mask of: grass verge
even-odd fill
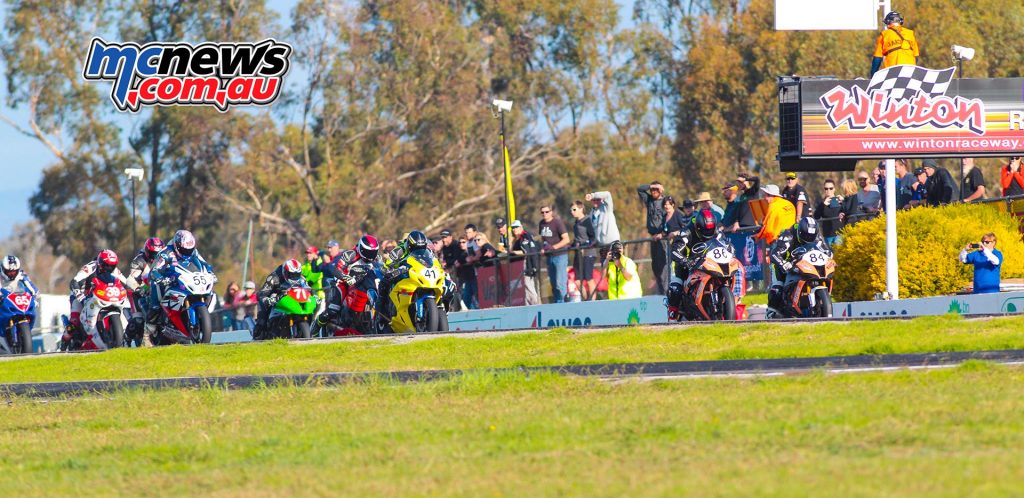
[[[17,398],[9,400],[0,421],[0,495],[7,496],[177,496],[440,496],[650,496],[657,495],[916,496],[1014,495],[1024,484],[1024,370],[975,362],[952,370],[846,375],[812,374],[798,377],[605,383],[590,379],[537,376],[475,374],[443,382],[403,385],[376,383],[327,389],[271,388],[240,391],[215,390],[126,391],[109,398],[77,398],[47,403]]]
[[[899,321],[859,321],[842,323],[788,324],[769,323],[658,328],[629,328],[610,331],[576,332],[563,329],[512,334],[496,337],[447,337],[410,340],[398,338],[313,344],[298,344],[275,340],[269,343],[118,350],[88,355],[60,355],[0,361],[0,383],[186,376],[355,371],[476,368],[657,361],[807,357],[841,355],[1011,349],[1024,348],[1024,321],[1019,317],[967,320],[954,315]]]

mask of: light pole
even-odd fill
[[[511,226],[514,220],[514,198],[512,188],[509,156],[505,139],[505,125],[504,114],[511,111],[513,101],[496,99],[492,101],[493,111],[500,120],[500,136],[505,185],[505,193],[504,198],[506,218],[506,251],[511,254],[512,236],[512,230]],[[507,258],[505,281],[505,304],[509,305],[511,298],[511,260]]]
[[[972,60],[975,54],[975,49],[952,44],[951,50],[953,59],[958,64],[957,75],[958,84],[959,86],[959,81],[963,76],[963,60]],[[963,203],[964,195],[963,189],[964,175],[964,158],[960,158],[960,187],[959,200]]]
[[[138,249],[136,234],[136,183],[143,180],[144,176],[144,169],[140,168],[127,168],[123,171],[128,177],[132,184],[132,196],[131,200],[132,204],[132,250]]]

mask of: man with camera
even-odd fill
[[[1002,253],[995,248],[996,242],[996,235],[990,232],[983,236],[980,243],[969,244],[960,251],[959,258],[962,263],[974,265],[974,273],[973,294],[1000,292],[1000,270],[1003,259]]]
[[[608,300],[635,298],[642,297],[642,287],[636,263],[624,255],[624,245],[616,239],[611,245],[607,257],[607,264],[605,276],[608,283]]]

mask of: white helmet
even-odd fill
[[[13,280],[17,277],[21,270],[21,263],[19,259],[12,255],[7,255],[0,266],[3,274],[7,280]]]

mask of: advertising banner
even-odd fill
[[[1007,156],[1024,151],[1024,78],[972,79],[954,79],[954,67],[936,70],[902,64],[878,71],[870,80],[845,80],[815,79],[800,81],[800,157],[826,156],[885,159],[898,156],[935,157]]]
[[[520,306],[525,305],[525,288],[521,277],[525,268],[525,262],[521,260],[494,266],[483,266],[478,268],[477,272],[478,294],[478,304],[481,309],[497,306]]]
[[[731,243],[733,245],[736,257],[744,267],[746,279],[749,282],[763,280],[762,261],[763,263],[763,249],[751,235],[745,234],[733,234],[728,236]]]

